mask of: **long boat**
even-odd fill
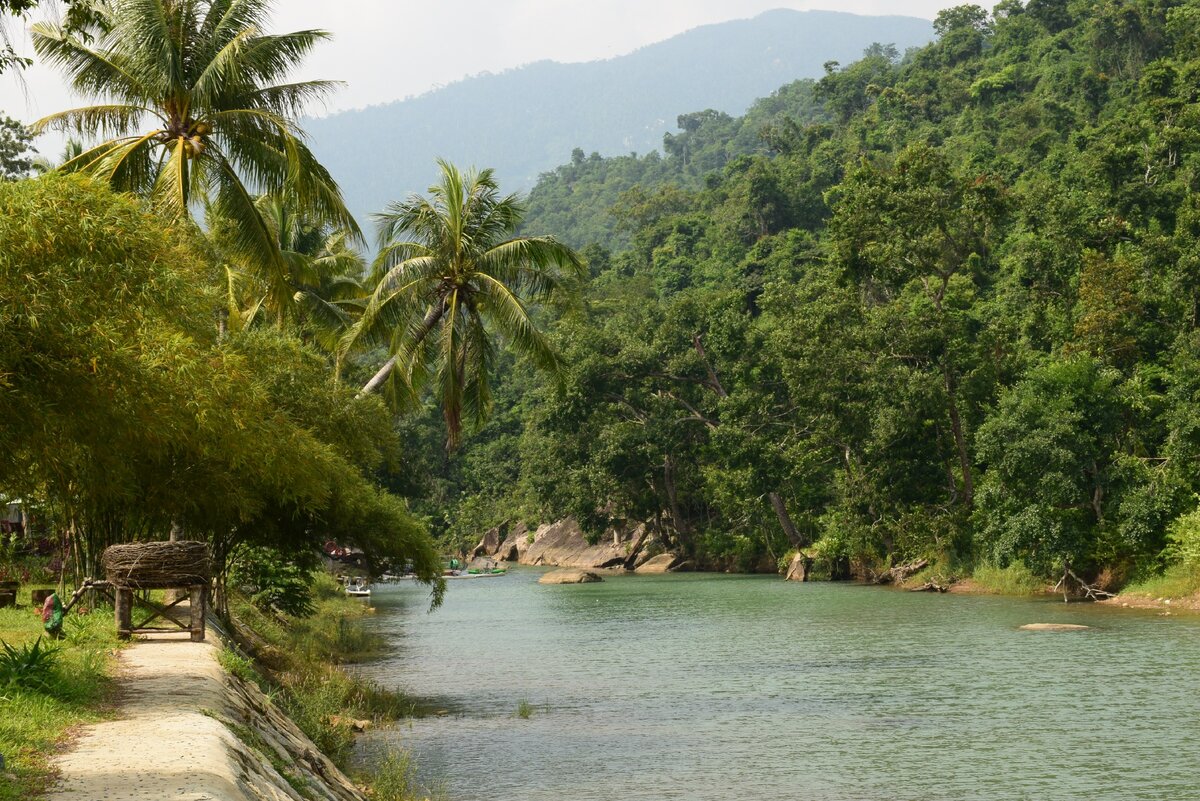
[[[443,574],[442,578],[446,580],[459,580],[485,578],[495,577],[507,575],[507,571],[503,569],[492,570],[492,571],[448,573]],[[379,578],[383,583],[389,583],[403,581],[412,581],[419,580],[417,576],[410,574],[401,575],[385,574]]]

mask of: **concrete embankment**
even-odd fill
[[[225,672],[217,661],[221,645],[210,631],[209,642],[193,643],[172,634],[140,641],[120,653],[118,719],[87,726],[56,762],[62,780],[50,801],[305,801],[365,801],[365,797],[259,689]]]

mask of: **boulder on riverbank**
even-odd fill
[[[812,568],[813,559],[803,553],[796,553],[790,562],[785,573],[785,581],[807,582],[809,578],[809,574]]]
[[[646,561],[635,569],[635,572],[641,574],[661,574],[674,571],[681,559],[678,555],[671,553],[664,553],[653,557]]]
[[[570,517],[552,524],[540,526],[534,533],[532,542],[528,542],[527,533],[525,547],[519,549],[519,562],[526,565],[541,566],[554,566],[584,569],[622,567],[630,557],[633,542],[632,533],[614,529],[608,532],[596,543],[589,543],[578,522]],[[508,547],[508,540],[501,545],[502,549]]]
[[[474,558],[493,556],[500,548],[502,537],[501,528],[495,527],[486,532],[476,547],[472,550],[471,555]]]
[[[597,573],[580,569],[566,569],[551,572],[544,575],[539,579],[539,584],[553,585],[558,584],[576,584],[598,582],[603,580]]]
[[[1077,624],[1055,623],[1035,623],[1020,626],[1020,630],[1031,631],[1078,631],[1091,629],[1089,626]]]

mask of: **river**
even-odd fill
[[[451,801],[621,801],[628,799],[843,801],[1054,801],[1058,799],[1187,801],[1200,796],[1200,619],[1030,599],[906,593],[852,585],[785,583],[777,578],[704,574],[618,577],[586,586],[537,585],[541,570],[525,568],[501,578],[452,582],[444,607],[429,615],[425,591],[410,585],[376,587],[374,625],[394,645],[388,657],[363,668],[375,680],[429,700],[447,713],[363,737],[360,756],[369,761],[396,744],[413,751],[425,782],[441,783]],[[1020,624],[1069,621],[1094,627],[1087,632],[1020,632]],[[528,720],[515,714],[522,699],[534,707]]]

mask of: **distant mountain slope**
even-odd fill
[[[435,176],[434,159],[440,155],[462,165],[494,166],[505,189],[529,189],[540,173],[568,161],[574,147],[609,155],[659,148],[664,132],[674,129],[677,115],[706,108],[741,115],[752,101],[799,77],[819,77],[826,60],[853,61],[873,42],[894,43],[900,50],[929,42],[933,37],[930,21],[902,16],[871,17],[835,12],[775,10],[751,19],[704,26],[615,59],[576,64],[540,62],[499,74],[477,76],[412,99],[306,121],[317,155],[341,184],[351,208],[366,226],[366,215],[429,184]]]

